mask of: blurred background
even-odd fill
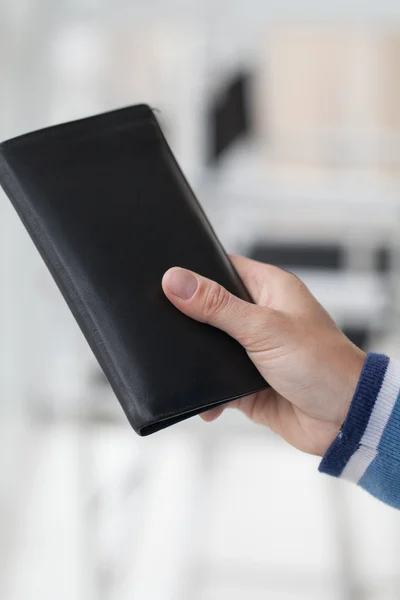
[[[318,2],[314,0],[183,0],[0,0],[0,140],[45,126],[144,101],[157,108],[168,139],[226,249],[289,268],[302,277],[348,335],[361,347],[400,356],[400,3],[391,0]],[[400,598],[400,515],[354,487],[317,474],[318,459],[300,454],[231,410],[210,426],[196,418],[143,440],[132,432],[46,269],[5,196],[0,196],[0,598],[6,600],[304,600],[392,600]]]

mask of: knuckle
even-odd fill
[[[292,287],[294,291],[302,292],[303,293],[308,291],[308,289],[306,285],[299,276],[294,273],[290,272],[287,273],[288,277],[288,282]]]
[[[208,287],[205,294],[204,303],[204,313],[206,320],[211,319],[222,312],[228,305],[230,296],[226,289],[213,281]]]

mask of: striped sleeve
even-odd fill
[[[383,355],[369,353],[367,357],[346,419],[340,433],[323,457],[319,470],[324,473],[354,482],[385,503],[400,509],[400,363]]]

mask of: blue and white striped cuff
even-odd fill
[[[373,476],[374,470],[378,469],[380,478],[382,478],[382,469],[391,461],[398,464],[400,460],[399,438],[400,434],[400,402],[397,402],[400,390],[400,362],[390,359],[386,356],[373,353],[368,353],[346,420],[341,431],[328,450],[322,460],[319,471],[354,482],[366,488],[374,488]],[[382,497],[378,490],[369,489],[375,496]]]

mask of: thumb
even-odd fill
[[[222,330],[234,338],[248,350],[253,346],[267,337],[266,333],[270,327],[272,309],[255,305],[240,299],[229,292],[219,284],[204,277],[185,269],[175,267],[166,272],[163,278],[162,284],[164,292],[170,301],[182,312],[195,320],[209,324]]]

